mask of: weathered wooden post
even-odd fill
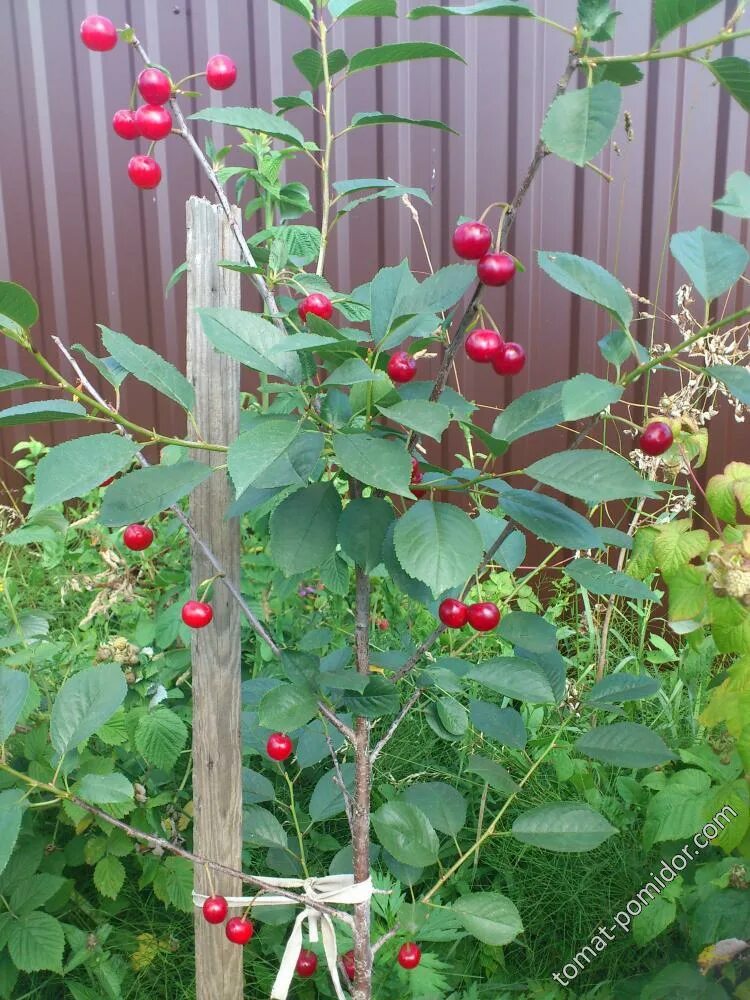
[[[192,639],[194,835],[195,853],[241,870],[242,824],[240,633],[240,608],[220,581],[215,582],[211,598],[215,616],[210,627],[195,631]],[[195,419],[202,439],[227,444],[238,435],[240,364],[214,350],[205,336],[196,310],[203,307],[240,307],[240,273],[218,267],[218,260],[240,260],[238,247],[222,208],[204,199],[192,196],[187,203],[187,374],[196,391]],[[239,522],[225,519],[231,489],[227,473],[216,473],[191,495],[190,517],[199,537],[208,545],[235,584],[239,584],[240,552]],[[239,1000],[243,995],[242,949],[228,942],[221,928],[207,924],[197,909],[195,923],[197,1000]],[[194,589],[216,573],[195,543],[192,547],[192,584]],[[240,882],[212,873],[213,890],[225,896],[242,894]],[[218,466],[226,463],[224,453],[201,451],[193,457]],[[206,871],[195,870],[196,891],[211,894]]]

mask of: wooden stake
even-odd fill
[[[194,852],[238,870],[242,867],[242,802],[240,636],[240,608],[220,580],[215,581],[207,597],[215,610],[212,624],[194,632],[192,643]],[[222,207],[192,196],[187,205],[187,374],[196,391],[195,419],[201,438],[226,445],[238,436],[240,364],[214,350],[205,336],[196,310],[205,307],[240,308],[240,274],[217,266],[218,260],[240,260],[238,246]],[[239,582],[240,550],[239,523],[224,516],[232,497],[227,472],[217,472],[191,495],[189,518],[236,586]],[[197,1000],[239,1000],[243,995],[243,949],[227,941],[222,927],[209,925],[196,910],[195,933]],[[193,596],[200,584],[216,574],[201,549],[192,544],[192,580]],[[239,881],[214,873],[215,891],[223,895],[241,895]],[[226,464],[225,453],[193,452],[194,459],[216,465]],[[195,890],[209,895],[211,890],[205,870],[195,869]],[[239,209],[232,208],[238,221]]]

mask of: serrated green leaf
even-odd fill
[[[372,676],[361,695],[351,691],[346,692],[345,702],[352,715],[373,719],[396,714],[401,706],[398,692],[393,684],[386,677]]]
[[[338,526],[338,540],[344,553],[367,572],[371,572],[382,560],[385,537],[395,515],[392,507],[385,499],[372,497],[354,499],[343,510]]]
[[[478,755],[470,755],[465,769],[467,773],[475,774],[493,789],[505,795],[514,794],[520,790],[520,786],[516,783],[506,769],[494,761]]]
[[[332,818],[345,812],[345,804],[336,769],[332,769],[321,776],[316,784],[311,796],[308,809],[310,817],[313,822],[320,822]],[[355,776],[355,766],[351,763],[342,763],[340,768],[345,787],[349,793],[353,792]]]
[[[36,469],[34,503],[30,512],[31,516],[39,510],[84,495],[131,464],[138,451],[138,445],[133,441],[118,434],[98,434],[76,438],[55,446],[41,459]]]
[[[336,552],[338,522],[341,511],[340,497],[331,483],[316,483],[294,493],[279,504],[272,513],[270,523],[270,547],[273,560],[286,575],[304,572],[319,566]]]
[[[118,363],[140,381],[150,386],[180,405],[188,412],[195,408],[195,392],[193,386],[177,369],[149,347],[136,343],[126,336],[99,324],[104,346]]]
[[[22,330],[27,330],[37,322],[39,317],[38,305],[33,297],[27,290],[17,283],[6,281],[0,281],[0,326],[5,318]]]
[[[262,727],[273,731],[290,732],[304,726],[318,714],[317,699],[314,693],[301,686],[289,684],[281,684],[266,693],[262,698],[258,708],[259,722]]]
[[[496,633],[516,646],[521,646],[525,651],[542,653],[556,649],[557,645],[555,625],[538,615],[523,611],[513,611],[503,617]]]
[[[487,737],[513,749],[524,749],[527,741],[526,727],[520,714],[515,708],[501,708],[493,704],[472,699],[470,703],[470,716],[473,725]]]
[[[363,16],[382,17],[397,17],[397,0],[329,0],[328,10],[333,18],[359,17]]]
[[[205,335],[216,349],[255,371],[297,384],[302,380],[302,371],[297,354],[274,354],[274,348],[286,340],[286,334],[273,324],[252,313],[226,308],[206,308],[198,310]]]
[[[497,657],[473,667],[466,675],[466,679],[475,681],[483,686],[500,693],[510,698],[534,704],[556,704],[557,700],[545,672],[540,665],[531,660],[518,657]]]
[[[301,17],[306,21],[310,22],[313,17],[313,12],[311,0],[274,0],[274,2],[296,14]]]
[[[62,923],[53,917],[40,911],[33,911],[13,922],[9,928],[7,946],[10,957],[18,969],[28,973],[46,970],[61,973],[62,969],[62,960],[65,944],[65,938]]]
[[[658,525],[656,534],[653,541],[653,551],[659,567],[664,574],[669,574],[677,570],[707,550],[710,540],[708,533],[702,529],[692,530],[692,522],[688,520],[678,520]]]
[[[677,27],[688,22],[706,11],[719,4],[721,0],[654,0],[653,11],[657,34],[657,39],[662,39]]]
[[[498,947],[509,944],[523,932],[523,924],[518,910],[513,902],[504,895],[494,892],[477,892],[462,896],[453,903],[452,910],[458,915],[467,931],[473,936],[485,944]]]
[[[674,234],[669,242],[672,254],[685,270],[700,295],[707,301],[711,301],[728,291],[737,281],[745,270],[750,260],[750,256],[743,246],[727,234],[708,231],[702,226],[692,231]]]
[[[139,719],[134,738],[136,748],[150,765],[166,771],[171,770],[187,743],[188,731],[182,719],[169,709],[160,707]]]
[[[184,460],[172,466],[159,465],[132,471],[118,478],[106,491],[99,516],[100,522],[104,525],[114,527],[145,521],[176,503],[188,495],[212,474],[212,467],[201,462],[190,460]]]
[[[580,90],[566,93],[557,97],[549,108],[542,127],[542,140],[553,153],[582,167],[599,153],[610,138],[619,118],[621,103],[621,88],[612,81],[604,81]]]
[[[465,797],[451,785],[444,782],[418,782],[409,786],[403,794],[402,799],[421,810],[430,822],[434,829],[454,837],[462,830],[466,822],[467,804]]]
[[[655,485],[642,477],[627,460],[620,456],[603,450],[583,449],[575,452],[567,451],[550,455],[534,463],[525,470],[527,474],[543,484],[584,501],[590,506],[615,500],[642,497],[656,498],[660,494]]]
[[[179,857],[167,857],[160,866],[153,883],[154,891],[158,898],[167,905],[171,905],[184,913],[192,913],[194,908],[192,893],[194,879],[193,866],[189,860]]]
[[[439,441],[451,421],[451,416],[449,408],[440,403],[418,400],[404,400],[390,407],[377,407],[383,416],[410,429]]]
[[[634,675],[623,672],[619,672],[606,677],[596,683],[585,696],[585,700],[589,703],[595,703],[617,704],[628,701],[651,697],[660,691],[660,683],[652,677]]]
[[[579,558],[566,565],[563,571],[566,575],[591,593],[599,595],[615,595],[640,600],[658,601],[659,596],[647,586],[626,573],[620,572],[605,564],[586,558]]]
[[[67,880],[60,876],[47,873],[38,873],[26,877],[16,885],[10,897],[10,910],[16,915],[22,916],[42,907],[60,890]]]
[[[83,800],[93,804],[132,803],[134,796],[133,784],[123,775],[116,772],[109,774],[87,774],[82,777],[76,789],[76,794]]]
[[[411,461],[403,443],[364,433],[348,434],[338,433],[333,436],[333,447],[335,459],[344,471],[359,481],[387,492],[410,498]]]
[[[445,6],[431,4],[418,7],[409,12],[408,17],[414,20],[421,19],[432,16],[506,16],[533,17],[533,12],[523,4],[504,0],[479,0],[479,2],[462,6],[453,5]]]
[[[539,265],[549,276],[565,289],[606,309],[615,320],[624,327],[628,329],[633,318],[633,306],[632,301],[623,285],[611,274],[597,263],[575,254],[539,251],[537,256]]]
[[[93,877],[94,884],[100,894],[107,898],[116,899],[124,884],[126,874],[124,866],[118,858],[112,855],[106,855],[95,865]]]
[[[453,505],[422,500],[415,504],[397,521],[393,537],[396,555],[403,570],[411,577],[427,585],[435,597],[449,589],[463,584],[477,568],[483,553],[482,537],[477,526],[466,513]]]
[[[14,730],[15,726],[21,715],[29,689],[29,677],[26,673],[0,666],[0,744],[5,743]]]
[[[450,59],[465,62],[462,56],[453,50],[443,45],[429,42],[397,42],[399,43],[383,44],[373,48],[364,49],[352,56],[349,64],[348,75],[369,69],[404,61],[411,61],[430,58]]]
[[[288,456],[291,446],[301,429],[300,424],[283,416],[260,416],[249,430],[239,435],[229,447],[228,458],[228,470],[238,496],[250,486],[265,489],[290,485],[302,485],[303,481],[292,466]]]
[[[546,542],[572,549],[593,549],[602,547],[602,540],[593,526],[579,514],[553,498],[526,490],[513,489],[503,493],[499,499],[499,505],[507,516]]]
[[[448,132],[454,135],[458,133],[443,121],[431,119],[415,119],[396,114],[374,111],[372,112],[360,112],[354,115],[349,125],[350,128],[387,125],[391,124],[424,127]],[[401,188],[396,192],[385,191],[382,196],[389,197],[399,197],[403,194],[419,197],[430,202],[429,196],[420,188]],[[401,187],[392,182],[384,187]]]
[[[86,410],[79,403],[66,400],[46,400],[19,404],[0,411],[0,427],[64,421],[82,418],[86,416]]]
[[[24,791],[18,788],[13,788],[0,792],[0,874],[4,871],[14,849],[19,833],[24,810],[26,805],[23,799]]]
[[[314,90],[323,83],[325,76],[323,60],[319,50],[307,48],[296,53],[291,57],[294,64]],[[344,51],[340,49],[330,51],[328,55],[328,71],[331,76],[343,69],[349,62]]]
[[[555,852],[572,853],[593,850],[618,831],[602,815],[586,804],[577,802],[560,802],[538,807],[522,814],[513,822],[512,834],[520,842]]]
[[[37,380],[26,376],[20,373],[6,369],[0,369],[0,391],[39,385]]]
[[[750,372],[748,368],[736,365],[719,365],[710,365],[706,370],[713,378],[722,383],[737,400],[746,406],[750,406]]]
[[[121,667],[117,664],[105,664],[83,670],[69,677],[60,688],[52,708],[50,723],[50,741],[59,755],[68,753],[84,742],[115,713],[125,699],[127,688]]]
[[[674,756],[659,735],[644,725],[625,721],[597,727],[580,737],[575,744],[577,750],[594,759],[617,766],[631,768],[651,767],[666,763]]]
[[[298,128],[283,119],[260,108],[232,107],[215,107],[206,109],[187,116],[192,120],[201,120],[267,135],[283,140],[293,146],[302,148],[306,140]]]
[[[750,217],[750,175],[742,171],[736,171],[729,176],[726,183],[726,193],[713,204],[713,208],[720,210],[726,214],[745,219]]]
[[[439,848],[439,841],[431,824],[421,809],[407,803],[391,801],[382,806],[372,814],[372,823],[380,843],[397,861],[414,866],[432,865],[437,859]]]
[[[81,354],[101,375],[104,379],[116,388],[120,387],[129,373],[124,367],[111,356],[100,358],[91,353],[83,344],[72,344],[71,349]]]
[[[287,845],[287,836],[281,824],[271,812],[259,806],[250,806],[243,811],[243,840],[248,843],[269,848],[280,847],[286,849]]]

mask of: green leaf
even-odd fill
[[[9,320],[23,330],[27,330],[37,322],[39,317],[38,305],[33,297],[27,290],[17,283],[6,281],[0,281],[0,326],[4,320]]]
[[[29,677],[26,673],[0,666],[0,744],[5,743],[14,730],[23,709],[29,689]]]
[[[26,877],[15,886],[10,898],[10,908],[13,913],[19,915],[24,915],[42,907],[65,885],[66,879],[60,876],[44,873],[40,873]]]
[[[351,385],[375,381],[378,375],[361,357],[354,357],[346,360],[327,376],[323,385],[328,386]]]
[[[30,378],[20,373],[6,369],[0,369],[0,391],[39,385],[38,381],[34,378]]]
[[[346,693],[346,705],[354,715],[374,719],[384,716],[396,714],[401,706],[398,693],[394,685],[386,677],[373,676],[369,681],[362,694],[360,695],[350,691]]]
[[[160,707],[139,718],[134,739],[136,748],[149,764],[164,771],[170,771],[187,744],[188,730],[181,718],[167,708]]]
[[[495,790],[505,795],[514,794],[520,790],[520,786],[516,783],[506,769],[494,761],[478,755],[470,755],[465,768],[466,772],[477,775],[487,784]]]
[[[331,16],[336,19],[340,18],[365,16],[380,17],[397,17],[397,0],[329,0],[328,9]]]
[[[618,831],[602,815],[586,804],[578,802],[557,802],[532,809],[522,814],[514,821],[512,829],[513,836],[522,843],[561,853],[574,853],[593,850]]]
[[[660,690],[660,683],[655,679],[648,676],[638,676],[622,672],[618,672],[607,677],[596,683],[585,696],[585,701],[596,706],[597,703],[614,704],[651,697]]]
[[[177,266],[170,277],[165,288],[165,298],[167,297],[172,288],[176,286],[181,277],[189,271],[190,267],[188,262],[186,261]]]
[[[726,194],[715,202],[712,207],[732,216],[745,219],[750,218],[750,175],[742,171],[736,171],[729,176],[726,183]]]
[[[507,945],[523,933],[523,924],[518,910],[513,902],[504,895],[494,892],[477,892],[462,896],[453,903],[452,911],[457,914],[466,930],[473,936],[485,944],[497,947]]]
[[[623,390],[614,384],[586,373],[582,373],[569,380],[558,382],[537,390],[532,390],[514,399],[496,419],[492,429],[492,436],[507,443],[511,443],[529,434],[555,426],[561,422],[582,419],[600,412],[619,400]]]
[[[42,458],[37,467],[35,482],[34,502],[30,512],[32,516],[40,509],[58,504],[75,497],[82,497],[104,481],[130,465],[138,450],[138,444],[118,434],[111,433],[84,436],[70,440],[54,447]]]
[[[439,848],[439,842],[433,827],[421,809],[407,803],[390,801],[381,806],[372,816],[372,823],[380,843],[397,861],[414,866],[424,866],[433,864],[437,859]]]
[[[76,790],[76,794],[82,799],[93,804],[132,803],[134,795],[133,785],[124,775],[117,773],[110,774],[87,774],[83,776]]]
[[[658,498],[659,491],[654,484],[643,478],[625,458],[603,450],[585,449],[573,452],[567,451],[552,454],[534,463],[525,470],[527,474],[543,484],[584,501],[589,507],[614,500],[638,497]]]
[[[502,708],[490,703],[474,700],[470,701],[470,714],[473,725],[487,737],[513,749],[524,749],[527,741],[526,729],[520,713],[514,708]]]
[[[17,840],[26,804],[23,800],[24,791],[18,787],[0,791],[0,873],[3,872],[11,856]]]
[[[52,745],[59,755],[65,755],[83,743],[114,714],[123,702],[127,693],[127,687],[121,667],[117,664],[106,664],[82,670],[68,678],[60,688],[52,708],[50,723],[50,738]]]
[[[744,247],[728,235],[709,231],[701,226],[692,231],[674,234],[670,241],[670,248],[673,256],[682,266],[700,295],[707,301],[715,299],[730,289],[742,275],[750,260],[750,256]]]
[[[490,689],[498,692],[510,698],[534,704],[556,704],[557,701],[547,676],[542,667],[531,660],[520,657],[497,657],[473,667],[466,675],[467,680],[473,680]]]
[[[189,860],[179,857],[167,857],[160,866],[153,883],[155,893],[159,899],[167,905],[172,905],[183,913],[194,913],[194,908],[192,898],[192,892],[194,881],[193,865]]]
[[[106,491],[98,519],[104,526],[116,527],[146,520],[175,504],[190,493],[209,477],[213,471],[209,465],[194,460],[183,460],[172,466],[155,466],[130,472],[116,480]]]
[[[555,625],[534,613],[522,611],[513,611],[503,617],[496,633],[514,645],[519,646],[526,651],[543,653],[557,648],[556,631]]]
[[[272,513],[270,523],[270,548],[274,562],[287,576],[317,568],[336,552],[338,522],[341,511],[340,497],[331,483],[316,483],[294,493],[279,504]]]
[[[338,540],[342,550],[346,555],[367,572],[371,572],[382,561],[385,536],[395,516],[392,506],[383,498],[370,497],[355,499],[344,508],[338,526]]]
[[[313,15],[311,0],[274,0],[274,2],[298,15],[308,22],[312,21]]]
[[[120,387],[128,375],[128,371],[123,367],[113,358],[109,356],[100,358],[91,353],[86,347],[80,344],[72,344],[71,349],[81,354],[100,374],[104,379],[116,388]]]
[[[320,822],[332,818],[345,812],[345,801],[340,787],[335,769],[331,769],[319,779],[312,793],[308,809],[310,819],[314,822]],[[355,773],[355,765],[351,763],[343,763],[340,767],[345,787],[351,793],[354,787]]]
[[[305,142],[305,138],[298,128],[283,119],[259,108],[233,107],[212,107],[189,115],[190,120],[200,120],[263,134],[286,141],[289,145],[302,148]]]
[[[578,22],[586,37],[599,41],[611,40],[614,23],[619,13],[611,9],[610,0],[578,0],[577,11]]]
[[[318,50],[307,48],[296,53],[291,57],[294,64],[313,89],[317,88],[324,81],[325,75],[324,66],[321,54]],[[328,55],[328,71],[331,76],[343,69],[349,62],[344,51],[340,49],[330,51]]]
[[[721,520],[732,525],[737,524],[738,510],[750,517],[750,465],[738,462],[732,462],[727,465],[722,473],[711,477],[706,488],[706,499],[713,514]]]
[[[539,265],[551,278],[568,291],[605,308],[614,319],[624,327],[628,328],[633,318],[633,308],[632,301],[623,285],[611,274],[597,263],[580,256],[568,253],[539,251],[537,256]]]
[[[542,127],[541,138],[553,153],[582,167],[599,153],[612,135],[619,116],[621,104],[621,88],[612,81],[604,81],[585,88],[560,95],[554,100],[547,113]]]
[[[259,846],[271,848],[278,847],[287,849],[287,836],[282,826],[273,814],[260,806],[250,806],[244,810],[243,819],[243,840],[248,843]]]
[[[0,427],[64,421],[82,418],[86,416],[86,411],[80,403],[66,400],[48,400],[24,403],[0,411]]]
[[[477,568],[483,553],[482,537],[478,527],[465,512],[453,505],[422,500],[412,506],[397,522],[393,536],[396,555],[403,570],[411,577],[427,585],[435,597],[449,589],[463,584]]]
[[[682,567],[696,557],[705,553],[709,545],[710,539],[708,533],[702,529],[692,530],[692,523],[688,520],[679,520],[658,525],[658,530],[654,540],[654,553],[657,563],[663,574],[668,575]]]
[[[663,38],[677,27],[690,21],[718,4],[721,0],[654,0],[653,10],[658,40]]]
[[[643,583],[624,573],[616,570],[604,563],[600,563],[587,558],[579,558],[568,564],[564,569],[564,574],[593,594],[602,595],[615,595],[640,600],[658,601],[659,596]]]
[[[377,407],[383,416],[410,429],[439,441],[451,421],[451,416],[449,408],[441,403],[419,400],[404,400],[390,407]]]
[[[621,767],[636,768],[651,767],[665,763],[673,758],[672,753],[658,734],[644,725],[625,721],[597,727],[580,737],[574,745],[577,750],[596,760]]]
[[[403,443],[364,433],[345,434],[339,433],[333,436],[333,447],[335,459],[344,471],[361,482],[387,492],[410,498],[411,461]]]
[[[477,2],[463,6],[442,6],[435,4],[431,4],[418,7],[409,12],[408,17],[414,20],[432,16],[455,16],[459,15],[468,16],[482,15],[530,17],[535,16],[529,8],[522,4],[505,0],[480,0]]]
[[[100,894],[107,898],[116,899],[124,884],[126,874],[124,866],[120,859],[112,855],[106,855],[96,863],[93,876],[95,886]]]
[[[503,493],[499,499],[499,505],[507,516],[546,542],[572,549],[592,549],[602,547],[602,541],[598,533],[588,521],[580,515],[553,498],[526,490],[513,489]]]
[[[405,291],[398,304],[401,315],[423,313],[433,313],[445,311],[457,303],[476,281],[476,268],[468,264],[451,264],[428,276],[420,283]]]
[[[304,484],[304,480],[299,474],[292,461],[296,439],[301,436],[301,424],[284,416],[264,416],[257,419],[249,430],[239,436],[229,447],[228,469],[238,497],[250,486],[263,489]],[[307,443],[314,445],[319,456],[324,444],[322,435],[316,433],[314,439],[307,438]]]
[[[8,935],[7,948],[13,962],[20,971],[29,973],[46,970],[61,973],[65,939],[63,926],[57,919],[41,911],[34,911],[20,917],[11,924]]]
[[[118,363],[140,381],[151,386],[190,412],[195,406],[195,394],[193,386],[173,365],[147,346],[138,344],[125,335],[99,324],[104,346]]]
[[[274,349],[286,339],[286,334],[273,324],[254,314],[235,309],[221,308],[198,310],[205,335],[216,349],[254,370],[296,384],[302,380],[302,372],[298,356],[293,353],[286,354],[274,353]]]
[[[361,112],[354,115],[349,125],[350,128],[387,125],[392,124],[399,125],[403,124],[413,126],[429,128],[448,132],[455,135],[459,134],[443,121],[431,119],[415,119],[396,114],[375,111],[371,112]],[[399,197],[405,194],[418,197],[429,202],[431,201],[428,195],[420,188],[408,188],[402,187],[394,182],[389,182],[383,185],[384,189],[380,196],[389,197]],[[390,188],[394,189],[391,193]]]
[[[750,371],[744,366],[719,364],[710,366],[706,369],[713,378],[722,383],[737,400],[746,406],[750,406]]]
[[[661,934],[674,922],[677,912],[677,906],[673,900],[659,896],[649,900],[649,905],[638,913],[632,923],[633,940],[635,944],[641,947],[653,940]],[[679,991],[681,996],[689,996],[691,993]],[[704,979],[701,983],[701,993],[706,984]],[[654,985],[655,981],[651,980],[650,986]],[[666,994],[660,993],[663,998]]]
[[[348,75],[364,70],[404,61],[410,61],[428,58],[452,59],[465,62],[462,56],[450,48],[436,43],[426,42],[401,42],[399,43],[383,44],[379,46],[362,50],[352,57],[349,64]]]
[[[403,794],[403,800],[422,811],[434,829],[454,837],[462,830],[466,822],[467,803],[463,795],[452,786],[444,782],[418,782],[409,786]]]
[[[264,728],[274,731],[289,732],[304,726],[317,715],[317,699],[314,693],[301,686],[289,684],[281,684],[266,693],[261,699],[258,710],[259,723]]]

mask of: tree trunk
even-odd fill
[[[240,634],[240,608],[219,579],[209,593],[215,616],[211,625],[192,634],[193,729],[194,853],[240,870],[242,866],[242,802]],[[195,421],[202,440],[227,444],[236,438],[239,425],[239,363],[215,351],[205,337],[196,310],[203,307],[240,307],[240,274],[217,266],[219,260],[239,260],[238,247],[221,207],[193,196],[187,204],[187,374],[196,391]],[[227,474],[223,471],[215,473],[191,495],[190,516],[199,537],[205,541],[234,583],[239,584],[240,536],[238,521],[224,519],[232,495]],[[222,928],[207,924],[197,909],[195,927],[197,1000],[241,1000],[243,993],[243,950],[227,941]],[[237,880],[195,869],[195,889],[204,894],[241,895],[241,886]],[[192,544],[192,593],[215,572],[201,551]],[[215,466],[227,463],[224,453],[200,451],[191,456]],[[189,437],[196,429],[188,427]]]

